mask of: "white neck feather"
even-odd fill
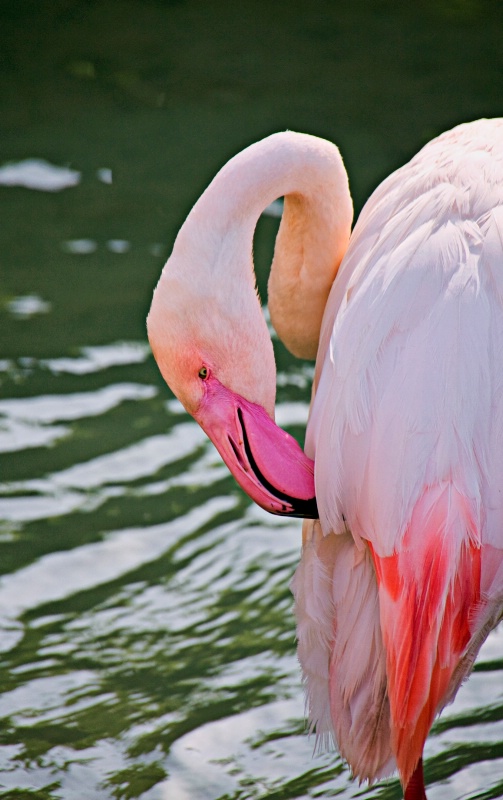
[[[258,219],[265,207],[281,195],[285,197],[284,213],[277,238],[269,282],[269,307],[273,324],[285,345],[296,355],[307,358],[316,356],[321,321],[327,298],[341,260],[348,245],[353,211],[346,172],[338,149],[328,141],[304,134],[285,132],[273,135],[247,148],[228,162],[217,175],[191,211],[177,238],[171,259],[172,269],[177,261],[187,270],[192,263],[197,270],[197,281],[204,280],[204,264],[209,282],[226,295],[235,278],[254,287],[252,251],[254,230]]]

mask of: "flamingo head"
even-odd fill
[[[275,514],[314,518],[318,516],[314,487],[314,465],[291,436],[274,423],[275,384],[275,365],[272,345],[252,284],[234,286],[231,277],[226,285],[225,298],[215,292],[210,282],[188,280],[186,274],[171,268],[169,260],[155,291],[147,323],[150,344],[163,377],[185,408],[195,419],[213,442],[233,476],[244,490],[258,505]]]

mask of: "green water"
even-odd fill
[[[430,137],[460,121],[503,114],[503,3],[473,0],[390,2],[186,2],[1,0],[0,5],[0,166],[36,157],[47,162],[43,189],[0,185],[0,798],[226,800],[340,797],[399,798],[397,781],[369,789],[352,784],[347,768],[332,754],[315,757],[305,726],[288,585],[299,556],[299,523],[267,517],[240,492],[206,439],[165,388],[146,345],[144,321],[153,289],[177,230],[195,199],[221,164],[242,147],[272,131],[290,128],[320,134],[338,143],[346,160],[357,210],[380,179],[411,156]],[[425,749],[430,800],[503,797],[503,632],[495,631],[486,643],[473,676],[435,727]],[[278,421],[302,440],[313,367],[295,361],[278,344]],[[262,290],[278,220],[265,216],[258,225],[255,250]],[[75,185],[54,192],[46,191],[55,166],[75,170]]]

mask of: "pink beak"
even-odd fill
[[[294,438],[277,426],[262,407],[249,401],[227,389],[212,376],[206,383],[206,395],[195,418],[212,441],[229,469],[243,490],[259,505],[266,510],[275,514],[318,519],[314,482],[314,462],[306,456]]]

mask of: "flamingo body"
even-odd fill
[[[485,120],[457,127],[426,145],[413,160],[383,182],[366,204],[348,243],[351,203],[340,156],[333,145],[301,134],[278,134],[249,148],[226,165],[199,201],[181,231],[157,289],[149,318],[149,336],[164,377],[216,444],[228,466],[246,491],[269,511],[305,516],[303,554],[292,584],[298,627],[298,652],[303,671],[311,724],[321,742],[334,739],[356,776],[373,781],[398,768],[408,800],[424,797],[421,753],[433,719],[454,696],[490,630],[500,621],[503,603],[503,120]],[[290,439],[282,438],[273,422],[274,370],[252,286],[251,240],[258,212],[278,195],[285,195],[285,211],[278,236],[270,283],[271,316],[291,350],[309,355],[317,342],[316,372],[304,455]],[[196,325],[192,309],[199,292],[206,291],[208,318]],[[241,323],[233,327],[227,281],[235,288]]]
[[[384,662],[389,703],[391,751],[406,782],[412,773],[435,715],[452,697],[471,666],[482,641],[501,615],[503,591],[503,509],[500,489],[503,479],[500,443],[503,439],[502,397],[503,379],[503,122],[482,121],[455,129],[430,143],[407,165],[388,178],[370,198],[359,219],[326,308],[316,371],[316,392],[308,428],[306,450],[316,462],[315,482],[322,531],[351,531],[351,547],[368,547],[367,592],[375,592],[373,627],[367,615],[359,617],[362,638],[379,627],[383,642],[374,644]],[[343,669],[333,653],[328,688],[338,743],[355,740],[361,754],[363,730],[370,727],[369,742],[380,736],[386,714],[367,697],[360,715],[362,685],[374,692],[379,681],[360,674],[358,651],[336,635],[340,618],[346,614],[344,599],[333,607],[332,628]],[[353,704],[351,723],[342,721]],[[340,580],[336,564],[332,582]]]

